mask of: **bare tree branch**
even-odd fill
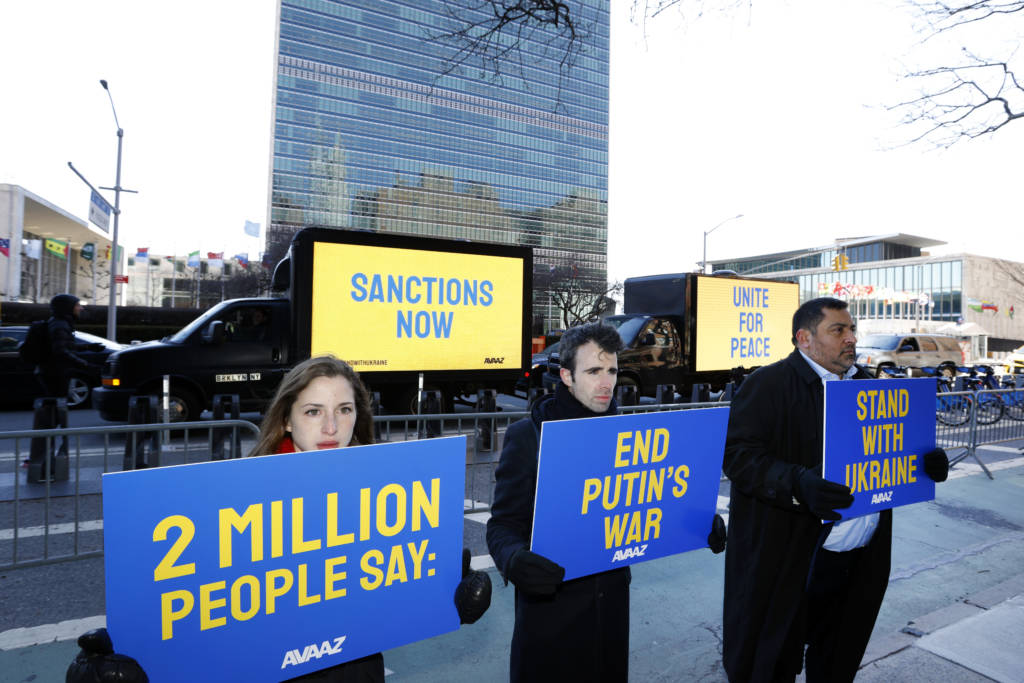
[[[943,33],[962,26],[986,20],[995,16],[1013,14],[1024,10],[1024,0],[979,0],[968,2],[949,3],[938,0],[911,0],[912,9],[930,26],[931,35]]]
[[[972,139],[991,134],[1017,119],[1024,117],[1024,90],[1007,62],[992,62],[984,61],[963,49],[964,63],[954,66],[944,66],[907,73],[903,79],[914,81],[920,89],[918,96],[889,107],[890,110],[904,112],[901,122],[915,130],[907,144],[928,140],[940,147],[949,147],[961,140]]]
[[[479,69],[479,76],[500,83],[505,75],[515,71],[527,86],[536,79],[527,78],[528,58],[532,56],[539,61],[558,55],[558,72],[556,108],[561,105],[562,87],[565,79],[585,49],[586,40],[589,36],[590,25],[571,13],[570,3],[562,0],[450,0],[444,5],[452,26],[451,30],[429,34],[429,39],[455,46],[456,53],[447,63],[438,79],[461,69]]]
[[[622,282],[609,283],[596,281],[585,273],[575,263],[567,266],[551,266],[546,271],[542,268],[535,271],[534,284],[537,290],[547,292],[561,312],[562,323],[566,328],[597,320],[604,311],[605,307],[612,296],[622,292]]]

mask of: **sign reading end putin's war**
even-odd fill
[[[885,509],[935,499],[935,482],[924,473],[923,455],[936,447],[935,412],[936,381],[933,377],[912,379],[830,381],[825,383],[823,475],[825,479],[844,484],[850,488],[855,498],[851,508],[837,510],[845,520]]]
[[[117,651],[137,658],[151,680],[281,681],[459,628],[453,595],[460,578],[463,519],[465,436],[213,462],[104,474],[103,490],[107,625]]]
[[[741,366],[749,368],[766,365],[784,358],[792,351],[792,317],[799,304],[799,291],[796,283],[715,277],[699,277],[697,285],[696,330],[696,349],[695,370],[700,371],[728,370]]]
[[[566,580],[707,546],[707,539],[716,509],[728,416],[728,408],[713,408],[544,422],[542,426],[531,549],[566,568]]]
[[[524,261],[511,257],[339,243],[317,242],[313,248],[313,281],[311,333],[311,356],[329,353],[343,359],[360,372],[391,371],[517,369],[522,364]]]

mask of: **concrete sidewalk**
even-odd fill
[[[856,680],[860,682],[921,681],[950,683],[991,680],[1006,682],[1024,681],[1024,575],[1018,575],[993,587],[968,596],[948,606],[914,619],[899,632],[875,636],[870,643]]]

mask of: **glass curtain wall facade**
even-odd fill
[[[534,246],[535,286],[561,270],[597,285],[606,283],[609,0],[587,0],[569,3],[575,19],[587,28],[583,51],[570,70],[561,70],[559,42],[524,42],[519,48],[522,60],[497,77],[481,63],[469,61],[452,68],[458,47],[432,38],[485,15],[461,9],[457,19],[445,0],[280,0],[268,253],[279,256],[296,230],[312,225]],[[545,291],[534,291],[534,332],[561,326]]]
[[[887,265],[883,262],[876,266],[837,272],[827,272],[798,275],[801,302],[819,296],[836,296],[848,300],[858,319],[877,319],[910,318],[925,320],[956,321],[964,315],[963,279],[963,261],[958,259],[919,263]]]

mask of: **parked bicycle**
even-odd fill
[[[936,419],[943,424],[950,426],[958,426],[967,422],[970,417],[970,413],[973,403],[973,397],[965,394],[955,394],[954,379],[938,368],[931,366],[918,368],[926,376],[935,377],[937,381],[936,412]]]
[[[1001,391],[996,395],[1003,405],[1005,416],[1015,420],[1024,420],[1024,390],[1017,386],[1015,380],[1012,376],[996,377],[994,368],[988,365],[975,365],[973,369],[980,374],[986,388]],[[1010,388],[1014,391],[1004,391]]]
[[[1005,413],[1005,405],[1001,396],[993,393],[976,393],[977,399],[977,414],[976,419],[978,424],[986,425],[993,424],[999,421]],[[994,371],[990,366],[982,365],[977,365],[972,367],[958,367],[959,371],[967,375],[964,379],[965,387],[972,391],[977,392],[987,389],[1001,389],[1000,383],[994,379]]]

